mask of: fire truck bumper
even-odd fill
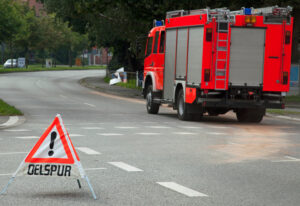
[[[269,108],[284,109],[285,105],[283,102],[279,101],[271,101],[261,100],[257,101],[253,100],[234,100],[226,99],[208,98],[198,98],[197,100],[197,104],[201,104],[203,108],[204,107],[216,107],[232,109],[239,108]]]

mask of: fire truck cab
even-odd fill
[[[240,122],[261,122],[267,108],[284,108],[283,98],[289,90],[289,78],[291,58],[291,46],[293,19],[290,15],[292,7],[283,8],[275,6],[264,8],[243,8],[238,11],[231,11],[226,8],[216,9],[204,9],[188,11],[183,10],[167,12],[165,21],[154,21],[154,28],[149,32],[145,54],[143,93],[146,100],[147,113],[154,114],[158,113],[160,105],[164,103],[171,105],[177,110],[178,119],[189,120],[195,117],[200,117],[205,113],[212,115],[224,114],[232,109]]]

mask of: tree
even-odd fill
[[[248,7],[258,7],[275,5],[284,6],[289,5],[294,6],[295,24],[295,29],[293,47],[295,51],[297,47],[299,36],[299,10],[300,0],[260,0],[256,1],[252,0],[235,0],[231,1],[219,0],[188,0],[184,1],[164,0],[102,0],[91,0],[87,1],[79,0],[40,0],[45,3],[46,7],[49,12],[55,12],[57,17],[69,22],[73,29],[82,33],[88,33],[91,40],[100,46],[111,46],[115,49],[114,57],[120,64],[133,66],[132,62],[140,57],[134,48],[138,39],[147,35],[152,26],[153,19],[164,19],[166,11],[182,9],[193,9],[204,8],[208,6],[212,8],[223,7],[228,7],[231,9],[239,9],[243,6]],[[297,55],[294,51],[292,59],[299,59],[293,56]]]

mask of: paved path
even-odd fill
[[[79,79],[91,76],[103,76],[105,71],[61,71],[57,72],[41,72],[8,74],[0,76],[0,98],[24,111],[27,120],[24,124],[10,129],[0,130],[0,188],[5,185],[12,174],[46,128],[50,124],[57,113],[61,114],[74,144],[99,199],[93,200],[86,184],[82,181],[83,187],[80,191],[74,179],[18,177],[9,189],[7,194],[0,196],[0,205],[139,205],[222,205],[226,206],[257,205],[298,205],[300,201],[299,191],[300,187],[299,171],[300,167],[299,133],[300,129],[298,122],[267,117],[261,124],[239,124],[232,113],[218,117],[206,117],[200,122],[184,122],[177,119],[176,114],[171,108],[162,107],[158,115],[148,115],[145,110],[144,100],[114,96],[82,87],[78,83]]]

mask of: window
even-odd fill
[[[164,53],[165,38],[165,31],[162,31],[161,34],[160,42],[159,53]]]
[[[153,37],[149,37],[148,39],[147,46],[146,57],[150,55],[152,51],[152,47]]]
[[[153,53],[157,53],[158,42],[159,36],[159,31],[157,31],[155,35],[155,40]]]

